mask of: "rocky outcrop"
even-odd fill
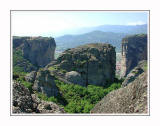
[[[29,73],[25,76],[25,80],[29,82],[33,83],[36,77],[37,72],[35,71],[33,71]]]
[[[13,84],[13,109],[12,107],[13,113],[30,113],[34,111],[33,103],[32,98],[30,94],[30,91],[21,84],[17,82],[14,81]]]
[[[39,103],[37,109],[40,113],[65,113],[63,108],[61,108],[56,104],[52,102],[41,101],[40,105]]]
[[[58,94],[58,87],[57,89],[56,85],[54,81],[56,79],[52,76],[48,70],[39,70],[37,73],[37,75],[34,82],[33,89],[34,90],[38,92],[40,92],[47,95],[48,97],[53,96],[57,96]]]
[[[54,38],[42,37],[13,37],[13,48],[16,49],[22,50],[23,57],[28,60],[33,64],[40,67],[43,67],[49,63],[53,60],[54,60],[54,57],[56,45]]]
[[[136,67],[132,70],[131,71],[127,76],[123,82],[122,85],[122,87],[125,87],[126,86],[133,81],[142,73],[147,69],[147,61],[143,60],[141,61],[140,61]]]
[[[49,70],[56,72],[58,72],[63,71],[61,72],[62,74],[60,75],[65,77],[68,81],[70,80],[74,80],[73,82],[77,83],[78,84],[87,86],[88,84],[99,85],[106,85],[107,80],[109,81],[113,81],[115,76],[115,71],[116,57],[115,48],[109,44],[97,43],[93,43],[95,44],[89,44],[66,50],[58,57],[56,63],[55,62],[52,64],[57,64],[52,66],[54,68]],[[74,79],[75,75],[71,74],[74,71],[76,71],[76,76],[79,79],[75,82],[75,79]],[[51,69],[51,65],[49,65],[50,67]],[[85,82],[84,83],[84,84],[81,83]],[[70,73],[67,72],[72,72]]]
[[[138,76],[132,80],[128,81],[125,80],[124,83],[125,83],[125,87],[113,91],[107,95],[98,103],[95,106],[91,111],[91,113],[146,113],[148,112],[147,99],[147,90],[148,86],[147,81],[147,71],[145,67],[144,72],[137,72]],[[137,69],[138,68],[135,68],[135,72]]]
[[[147,60],[147,35],[145,34],[140,34],[138,35],[128,36],[123,39],[122,42],[122,51],[121,68],[121,77],[125,77],[135,66],[137,66],[139,61],[143,60]]]
[[[82,78],[80,74],[81,73],[79,73],[75,71],[70,71],[72,72],[67,72],[65,75],[65,79],[70,82],[72,83],[82,85],[80,86],[85,86],[85,82]]]
[[[16,114],[20,113],[18,114],[25,113],[65,113],[63,108],[61,108],[56,104],[55,103],[41,100],[34,94],[30,94],[29,90],[20,83],[16,82],[15,80],[13,83],[13,100],[12,113],[18,113]]]

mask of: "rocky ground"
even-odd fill
[[[139,66],[132,70],[132,72],[135,71],[137,71],[137,68],[142,68],[140,69],[145,71],[139,71],[137,72],[138,76],[137,76],[133,79],[130,78],[134,78],[130,76],[131,72],[123,83],[123,87],[117,90],[113,91],[107,95],[97,104],[95,106],[91,111],[91,113],[147,113],[148,109],[147,102],[147,90],[148,86],[147,81],[147,71],[144,67],[146,63],[147,62],[144,62],[139,65]],[[134,75],[136,75],[135,73]]]
[[[60,107],[56,104],[52,102],[49,102],[41,100],[34,94],[31,94],[29,90],[21,84],[17,82],[14,81],[13,84],[13,101],[12,112],[15,113],[64,113],[64,109]]]

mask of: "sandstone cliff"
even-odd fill
[[[56,45],[54,38],[44,37],[13,37],[13,47],[14,51],[20,50],[22,53],[23,58],[29,60],[31,64],[32,64],[39,67],[43,67],[53,60],[54,60],[54,57]]]
[[[136,66],[137,66],[139,61],[143,60],[147,60],[147,35],[145,34],[140,34],[138,35],[128,36],[123,39],[122,42],[122,51],[121,68],[121,77],[125,77],[130,71],[131,70]]]
[[[95,44],[89,44],[66,50],[57,58],[57,61],[55,61],[51,64],[47,66],[50,71],[54,74],[56,74],[60,76],[70,82],[75,84],[79,84],[83,86],[87,86],[88,84],[99,85],[103,86],[107,84],[107,81],[113,82],[115,75],[115,69],[116,57],[115,48],[109,44],[97,43],[93,43]]]
[[[146,62],[142,62],[144,63],[140,63],[132,72],[137,71],[137,67],[144,71],[142,72],[137,72],[138,76],[137,77],[135,73],[135,79],[132,75],[132,78],[129,77],[129,73],[128,76],[124,82],[125,83],[124,87],[117,90],[113,91],[107,95],[98,103],[95,106],[91,111],[91,113],[147,113],[148,109],[147,102],[147,90],[148,86],[147,81],[147,71]],[[129,78],[129,82],[128,80]],[[145,65],[142,65],[143,64]]]

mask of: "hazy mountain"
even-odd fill
[[[109,43],[116,47],[116,51],[119,52],[120,52],[121,42],[122,38],[126,36],[126,35],[143,33],[147,33],[147,24],[143,25],[137,25],[133,26],[129,25],[100,25],[102,26],[84,28],[68,30],[69,31],[64,31],[63,34],[66,33],[68,33],[63,36],[57,37],[55,39],[57,45],[56,50],[56,58],[57,56],[57,55],[68,48],[73,48],[77,46],[85,44],[90,43],[100,42]]]
[[[122,38],[123,38],[128,34],[122,33],[105,32],[99,31],[92,31],[94,32],[85,33],[87,34],[75,35],[63,35],[65,36],[55,38],[55,39],[57,46],[56,53],[62,52],[63,51],[68,48],[73,48],[77,46],[82,45],[89,43],[98,43],[100,42],[109,43],[116,47],[116,51],[120,51],[121,42]]]
[[[147,26],[146,24],[144,25],[134,25],[136,26],[130,25],[104,25],[90,28],[82,29],[81,30],[86,32],[86,31],[88,32],[96,30],[107,32],[122,33],[132,34],[147,33]]]
[[[57,36],[61,36],[63,35],[70,34],[75,35],[82,34],[94,31],[112,32],[117,33],[121,33],[134,34],[147,33],[147,24],[143,24],[145,25],[104,25],[92,27],[88,27],[78,28],[65,30],[61,32],[58,32],[51,34],[55,36],[53,37]]]

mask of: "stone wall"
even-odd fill
[[[147,60],[147,35],[143,34],[139,34],[141,35],[136,35],[125,37],[122,41],[122,50],[121,54],[122,52],[121,67],[121,77],[125,77],[135,66],[137,66],[139,61],[143,60]]]

